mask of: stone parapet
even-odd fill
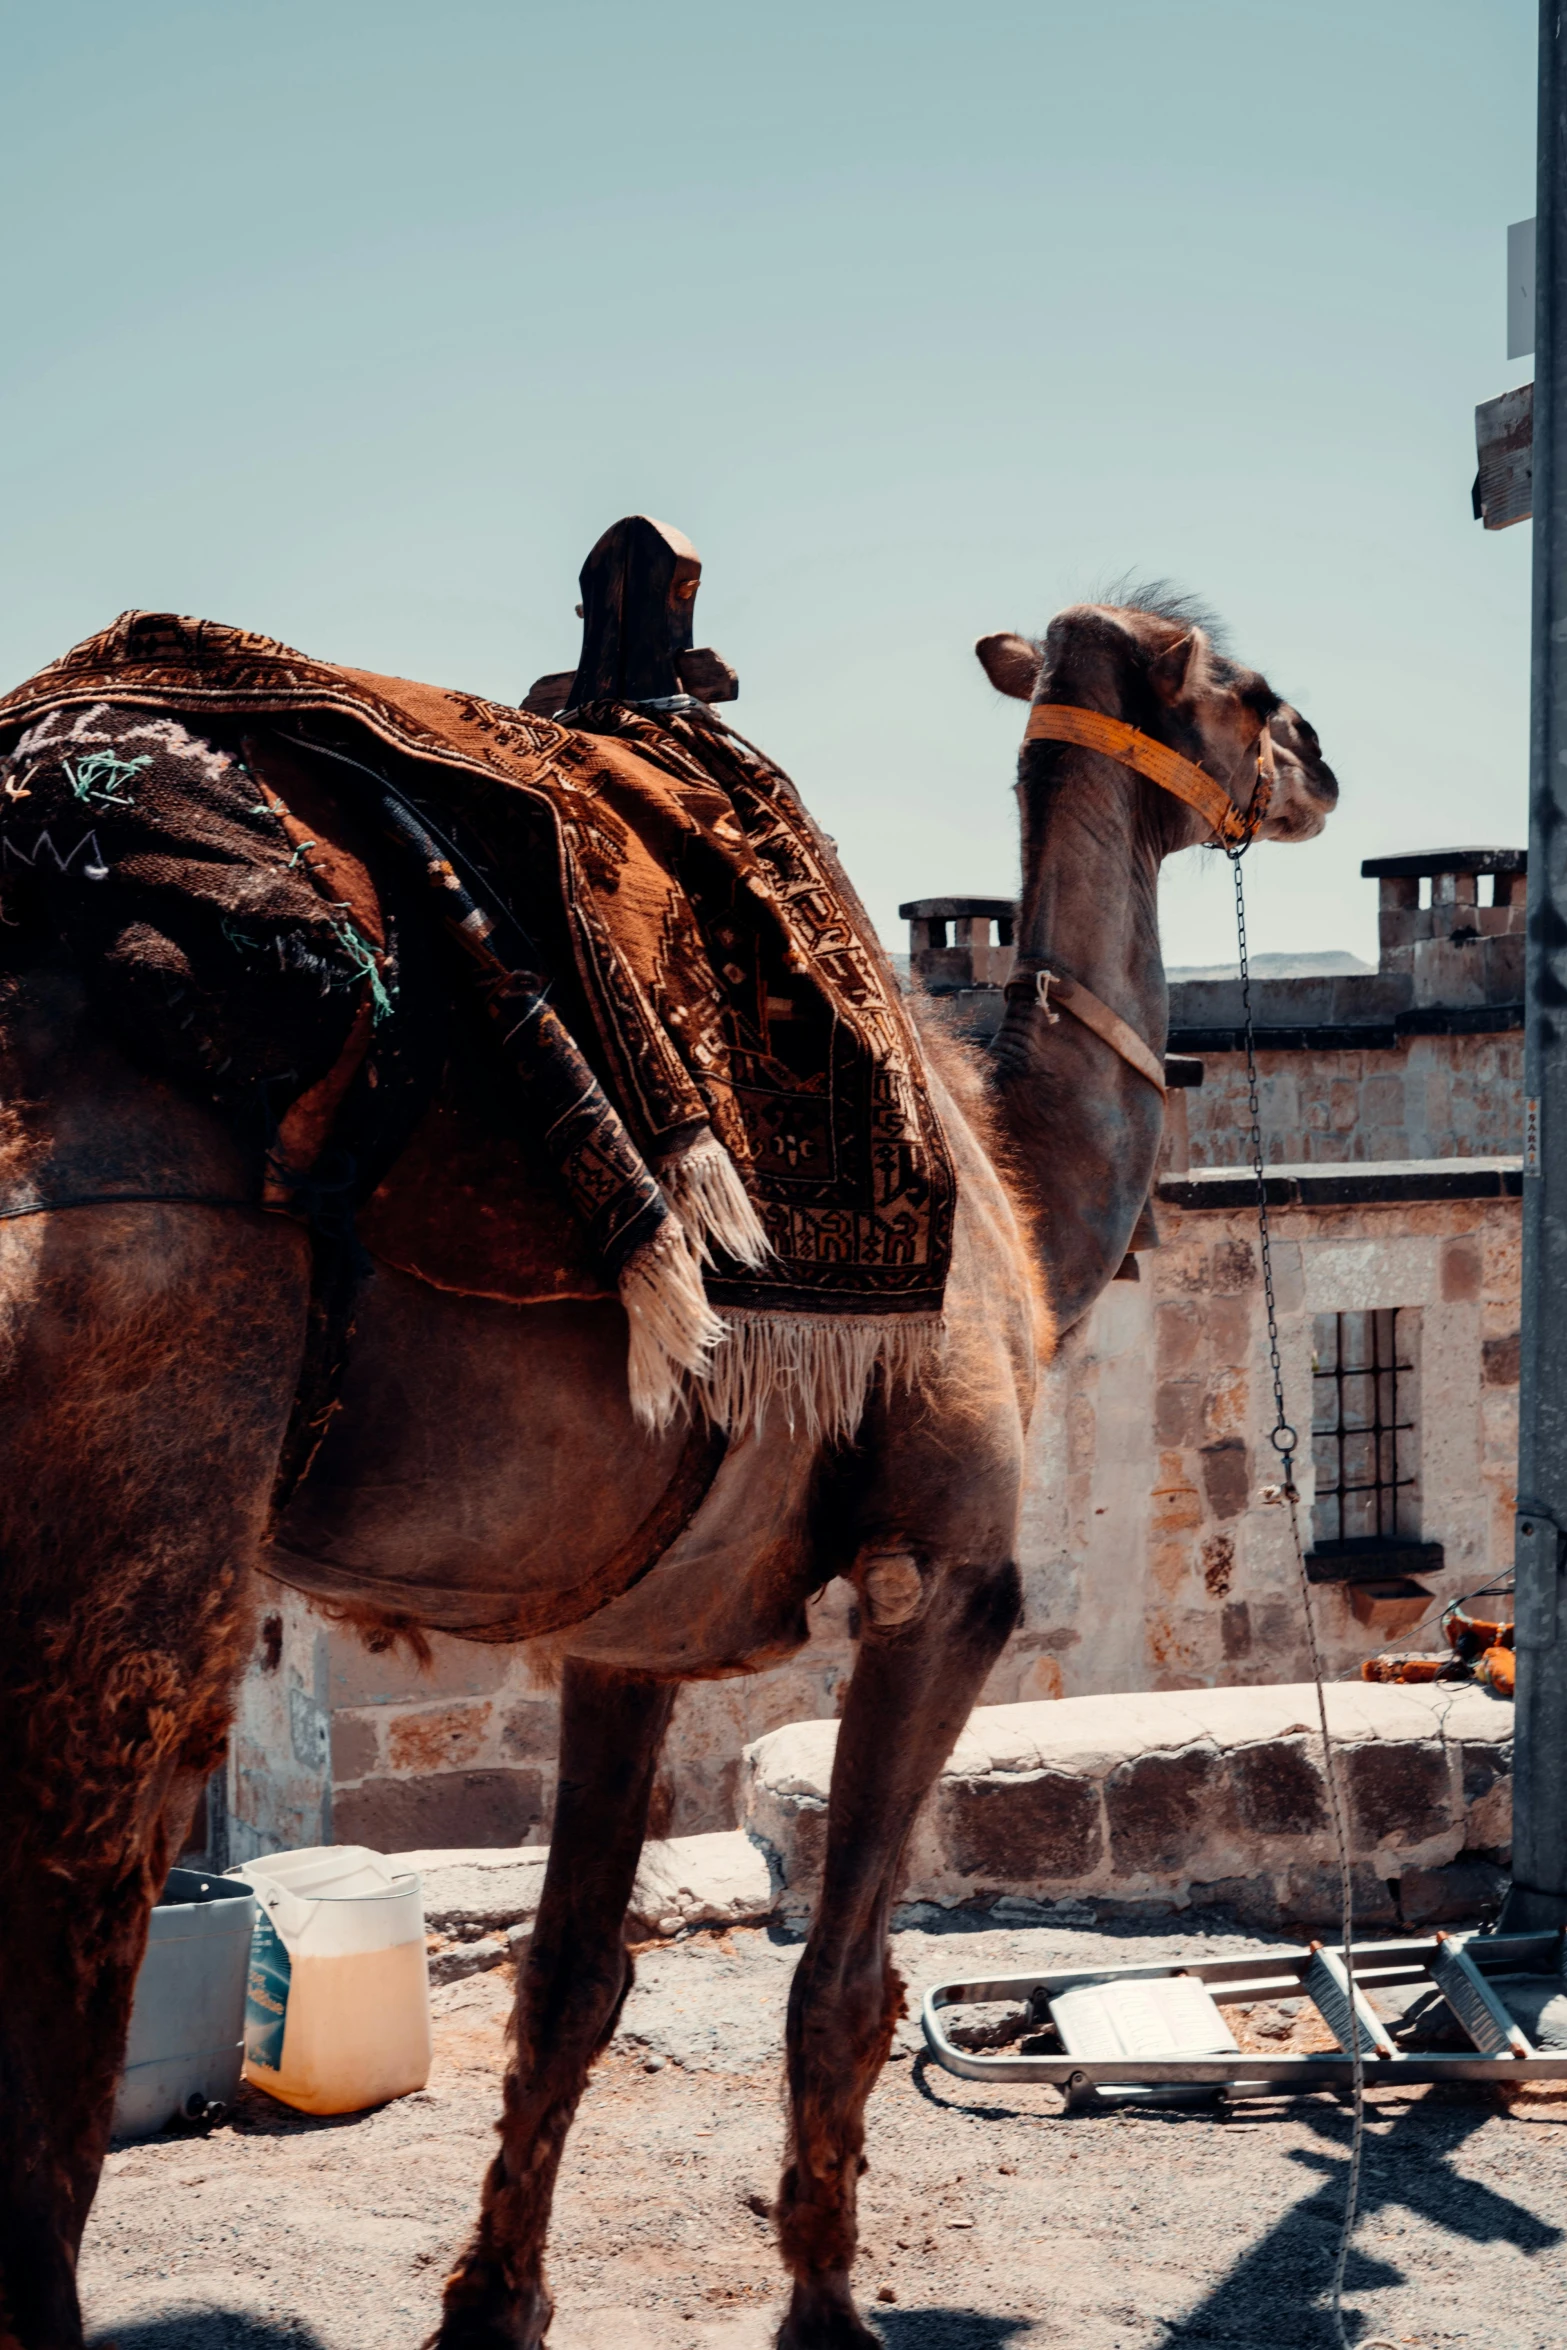
[[[1382,1205],[1450,1199],[1486,1199],[1522,1196],[1522,1165],[1520,1156],[1495,1156],[1333,1164],[1269,1165],[1262,1180],[1269,1205],[1341,1206]],[[1221,1167],[1192,1170],[1159,1179],[1156,1196],[1172,1205],[1198,1211],[1254,1207],[1257,1189],[1255,1175],[1247,1168]]]
[[[1332,1923],[1339,1913],[1338,1873],[1313,1686],[1308,1683],[1008,1704],[973,1714],[911,1840],[904,1899],[949,1905],[998,1899],[1094,1905],[1106,1911],[1221,1906],[1249,1924],[1296,1927]],[[1347,1805],[1358,1921],[1421,1924],[1473,1914],[1498,1881],[1510,1839],[1511,1706],[1476,1688],[1410,1687],[1334,1683],[1326,1692],[1339,1781]],[[808,1910],[820,1881],[836,1723],[816,1720],[775,1731],[745,1751],[744,1826],[773,1857],[784,1915]]]
[[[668,1935],[684,1927],[752,1922],[771,1913],[775,1890],[762,1846],[741,1831],[728,1831],[646,1842],[640,1861],[629,1913],[633,1923]],[[436,1933],[457,1936],[501,1931],[530,1922],[538,1909],[549,1855],[547,1847],[418,1849],[388,1856],[394,1868],[420,1873],[426,1926]]]
[[[541,1898],[548,1859],[547,1847],[417,1849],[388,1856],[394,1868],[419,1872],[432,1980],[442,1983],[501,1964],[530,1932]],[[693,1928],[761,1923],[774,1912],[777,1890],[765,1848],[741,1831],[648,1841],[643,1850],[627,1918],[633,1935],[668,1936]]]
[[[1408,975],[1418,1004],[1461,1004],[1522,998],[1527,888],[1527,853],[1514,848],[1460,848],[1365,860],[1361,874],[1379,881],[1380,968],[1385,974]]]

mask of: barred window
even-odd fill
[[[1418,1539],[1417,1447],[1418,1369],[1418,1310],[1378,1308],[1315,1315],[1313,1377],[1314,1538],[1317,1545],[1369,1545]]]

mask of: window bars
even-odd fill
[[[1314,1535],[1317,1544],[1394,1542],[1414,1531],[1400,1524],[1400,1495],[1416,1483],[1413,1474],[1401,1474],[1400,1438],[1415,1426],[1407,1414],[1413,1363],[1405,1358],[1399,1308],[1380,1308],[1317,1315],[1314,1319],[1313,1399]]]

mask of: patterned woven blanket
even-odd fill
[[[0,701],[0,760],[12,754],[0,803],[0,874],[46,875],[54,895],[105,903],[129,870],[140,769],[115,751],[99,767],[36,755],[85,712],[155,711],[216,748],[269,730],[339,794],[356,819],[426,869],[551,1149],[557,1175],[633,1314],[632,1387],[643,1415],[659,1422],[694,1397],[724,1426],[755,1424],[773,1397],[814,1426],[852,1425],[877,1362],[908,1373],[940,1325],[956,1181],[895,981],[852,889],[786,776],[699,704],[658,712],[595,704],[563,726],[470,695],[317,663],[267,638],[197,620],[131,612]],[[217,861],[258,864],[280,906],[298,875],[300,826],[245,781],[222,819],[257,838],[224,840]],[[328,894],[296,972],[346,973],[365,998],[399,985],[379,940]]]

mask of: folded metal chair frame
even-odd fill
[[[1352,2084],[1351,2029],[1357,2031],[1367,2088],[1465,2080],[1567,2079],[1567,2049],[1543,2050],[1530,2043],[1508,2004],[1509,1991],[1535,2009],[1558,1993],[1567,2006],[1562,1933],[1465,1934],[1364,1945],[1354,1951],[1354,2000],[1341,1952],[1319,1944],[1174,1964],[1056,1972],[937,1984],[925,1994],[921,2019],[929,2052],[950,2072],[972,2080],[1045,2082],[1065,2090],[1069,2109],[1088,2109],[1110,2098],[1182,2103],[1196,2096],[1261,2096]],[[1336,2052],[1255,2055],[1241,2051],[1216,2002],[1234,2005],[1303,1995],[1311,2001],[1338,2043]],[[1399,2049],[1365,1994],[1423,1983],[1441,1993],[1472,2047],[1451,2053]],[[1026,2006],[1029,2032],[1057,2036],[1061,2053],[988,2053],[962,2048],[949,2035],[943,2014],[951,2008],[1000,2002]]]

